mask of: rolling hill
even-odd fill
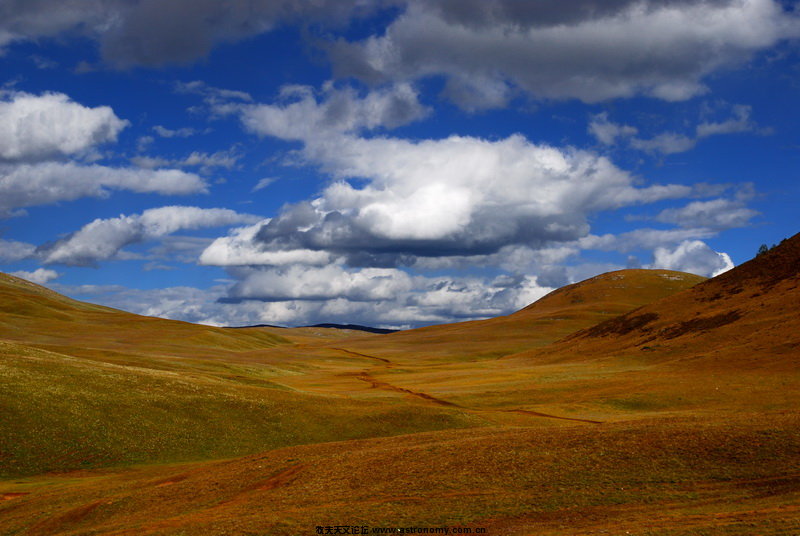
[[[14,276],[0,275],[0,344],[4,361],[0,364],[7,385],[0,397],[7,424],[0,434],[0,474],[10,475],[130,463],[189,460],[243,454],[269,448],[351,437],[370,437],[436,429],[514,422],[520,415],[485,410],[471,398],[485,398],[481,389],[472,389],[457,403],[431,403],[430,395],[413,387],[435,379],[494,344],[494,350],[535,346],[650,300],[684,288],[702,279],[684,273],[636,271],[612,273],[561,289],[514,315],[466,325],[445,326],[383,336],[356,334],[357,339],[343,339],[345,332],[321,328],[246,328],[233,330],[141,316],[74,300]],[[427,350],[430,335],[441,337],[440,356],[458,356],[452,362],[429,368],[407,345],[412,344]],[[402,354],[416,366],[398,370],[389,360],[362,351],[375,343],[392,355]],[[454,379],[477,372],[466,368],[453,371]],[[476,334],[464,345],[463,329]]]
[[[325,393],[293,390],[277,380],[317,369],[316,357],[296,346],[296,341],[320,340],[311,329],[299,330],[295,342],[262,329],[230,330],[142,316],[73,300],[22,279],[0,273],[0,462],[0,477],[136,463],[147,463],[229,457],[283,446],[338,439],[394,435],[413,431],[475,426],[482,421],[439,408],[332,396]],[[341,363],[363,360],[339,356]]]
[[[388,334],[383,337],[349,341],[348,348],[387,358],[453,362],[468,359],[492,359],[534,347],[541,347],[581,329],[591,326],[690,287],[704,280],[701,276],[674,271],[630,269],[607,273],[557,289],[521,310],[510,315],[483,320],[433,326]]]
[[[594,534],[792,534],[800,530],[800,329],[800,237],[796,236],[768,253],[710,280],[673,272],[636,270],[610,273],[558,290],[509,317],[381,335],[347,337],[335,330],[253,328],[223,331],[233,339],[218,339],[215,328],[129,317],[126,321],[184,331],[186,343],[169,338],[140,344],[148,328],[136,327],[133,334],[104,332],[92,343],[93,322],[123,313],[71,301],[45,290],[11,279],[4,292],[24,305],[20,315],[12,307],[0,316],[0,363],[2,423],[0,427],[0,534],[315,534],[317,526],[365,526],[390,530],[412,527],[485,528],[489,534],[517,535]],[[191,339],[196,327],[198,340],[212,336],[217,349]],[[46,326],[54,316],[64,323],[51,335]],[[69,327],[88,332],[70,338]]]
[[[141,316],[68,298],[48,289],[22,279],[0,273],[0,338],[55,351],[66,349],[71,353],[77,352],[88,358],[114,361],[119,353],[130,359],[139,355],[154,358],[161,356],[184,357],[222,352],[239,352],[290,343],[287,339],[270,332],[255,330],[247,330],[234,334],[224,329],[159,318]]]
[[[777,247],[713,279],[702,283],[688,290],[638,308],[619,317],[572,334],[550,349],[554,355],[570,356],[577,353],[596,356],[644,353],[650,361],[677,360],[685,366],[758,368],[779,369],[795,373],[800,363],[800,235],[796,235]]]

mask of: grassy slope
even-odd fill
[[[373,356],[377,341],[392,341],[394,336],[323,342],[312,338],[237,357],[235,367],[274,371],[266,380],[298,392],[262,389],[312,398],[305,415],[322,415],[321,429],[331,429],[350,407],[395,408],[418,414],[417,429],[446,417],[454,427],[491,421],[497,427],[454,431],[434,431],[396,437],[290,447],[236,460],[19,479],[0,483],[0,525],[32,534],[80,534],[95,530],[103,534],[305,534],[319,524],[367,523],[374,526],[462,524],[491,527],[493,534],[589,534],[601,531],[659,534],[790,534],[799,529],[800,447],[798,408],[797,353],[790,333],[780,333],[797,318],[796,256],[790,258],[786,272],[761,285],[759,297],[734,291],[732,300],[692,289],[653,304],[661,320],[672,310],[678,324],[709,313],[688,308],[691,303],[715,304],[714,316],[749,303],[745,321],[727,339],[746,342],[747,356],[725,349],[724,339],[716,334],[726,325],[710,325],[672,337],[673,350],[642,350],[633,332],[574,336],[577,351],[568,351],[568,341],[496,360],[464,348],[466,339],[454,337],[428,360],[425,348],[409,354],[403,347]],[[750,267],[727,275],[726,289],[749,288],[757,282],[748,274],[764,271]],[[572,323],[575,318],[549,313],[537,319],[549,322],[550,340],[558,338],[559,318]],[[235,377],[204,369],[197,376],[206,380],[234,382]],[[553,310],[581,304],[563,292]],[[378,415],[374,419],[395,426],[407,416],[391,419]],[[449,352],[468,355],[452,363],[442,358]],[[776,321],[760,344],[758,332]],[[594,420],[602,423],[568,421],[561,417]],[[233,386],[229,396],[241,396],[242,390]],[[355,428],[371,417],[356,418]],[[765,306],[750,307],[758,297]],[[540,341],[540,330],[528,335]]]
[[[368,525],[372,527],[487,527],[492,535],[590,534],[793,534],[800,526],[800,423],[797,416],[768,415],[765,422],[746,416],[722,424],[699,419],[648,420],[599,426],[573,426],[546,430],[527,428],[489,428],[451,432],[435,432],[390,438],[286,448],[235,460],[82,475],[78,474],[22,480],[0,491],[9,499],[0,508],[0,518],[9,534],[19,531],[32,535],[75,534],[153,535],[158,534],[258,534],[285,535],[314,534],[316,525]]]
[[[155,359],[167,357],[171,360],[176,357],[215,356],[265,348],[290,343],[286,338],[271,332],[256,330],[241,330],[236,333],[225,329],[151,317],[146,317],[92,304],[76,301],[24,280],[0,273],[0,338],[52,350],[68,349],[70,354],[77,352],[87,357],[108,362],[121,361],[125,355],[132,360],[139,356]]]
[[[512,315],[483,320],[435,326],[399,332],[387,335],[348,341],[348,349],[406,362],[416,362],[423,359],[429,362],[449,362],[480,359],[491,359],[528,349],[544,346],[569,334],[617,316],[643,305],[686,289],[705,279],[697,275],[664,270],[624,270],[604,274],[560,288]]]
[[[481,421],[438,408],[391,401],[365,401],[295,392],[279,388],[266,379],[248,382],[227,380],[210,375],[181,373],[137,367],[106,364],[11,343],[0,342],[0,378],[4,387],[0,392],[0,475],[8,476],[123,464],[205,459],[235,456],[288,445],[400,434],[417,431],[476,425]]]
[[[374,376],[399,386],[410,386],[447,401],[470,407],[521,409],[562,416],[603,421],[683,414],[712,414],[721,419],[740,412],[765,411],[792,411],[800,405],[800,236],[796,236],[771,252],[718,277],[643,306],[621,316],[574,333],[549,346],[531,349],[493,361],[429,367],[425,370],[385,371]]]
[[[371,375],[397,371],[380,359],[337,348],[344,342],[330,334],[336,330],[223,329],[141,316],[76,301],[12,276],[0,275],[0,373],[5,385],[0,397],[4,420],[0,433],[0,475],[14,475],[131,463],[179,461],[237,455],[280,446],[486,424],[526,422],[528,418],[504,410],[488,412],[473,400],[462,400],[464,407],[442,404],[403,389],[373,384]],[[527,335],[539,341],[545,336],[542,329],[524,329],[544,317],[549,329],[559,333],[603,316],[591,308],[614,310],[694,282],[694,276],[654,274],[638,271],[598,278],[542,299],[543,311],[528,308],[500,322],[514,326],[518,344]],[[575,298],[576,288],[589,295],[588,301],[610,298],[592,305]],[[416,367],[414,374],[440,374],[441,370]],[[384,337],[358,334],[361,345]],[[641,296],[631,299],[630,285],[639,288]],[[546,318],[562,314],[563,324]],[[422,376],[409,381],[424,384]]]
[[[800,406],[800,235],[796,235],[774,250],[713,279],[685,291],[652,303],[619,317],[576,333],[544,349],[525,352],[503,359],[511,369],[592,371],[629,370],[623,374],[603,375],[584,388],[574,381],[565,393],[578,406],[614,409],[635,409],[657,411],[719,412],[792,410]]]
[[[235,456],[288,445],[395,434],[482,424],[480,418],[406,400],[361,400],[314,391],[299,393],[276,380],[314,370],[334,357],[340,367],[359,367],[364,359],[338,355],[319,357],[266,330],[228,330],[140,316],[71,300],[41,287],[10,276],[0,276],[0,477],[135,463],[180,461]],[[298,338],[307,342],[314,334],[302,331]]]
[[[646,362],[672,362],[688,368],[743,370],[755,368],[789,372],[797,368],[800,347],[800,235],[796,235],[777,248],[711,280],[707,281],[688,290],[644,306],[612,320],[573,334],[543,353],[536,354],[539,360],[545,355],[567,360],[578,354],[588,356],[626,355],[646,356]]]
[[[310,381],[343,391],[356,389],[368,379],[385,394],[393,388],[423,393],[456,405],[496,424],[530,425],[530,417],[521,415],[520,410],[578,419],[606,420],[641,416],[643,412],[691,409],[697,401],[666,391],[663,397],[631,389],[630,376],[645,373],[641,363],[634,361],[607,363],[598,367],[592,362],[577,360],[566,365],[542,366],[530,360],[510,360],[503,357],[521,347],[529,348],[531,352],[584,327],[594,325],[609,317],[690,288],[705,279],[694,275],[662,270],[625,270],[601,275],[555,291],[513,315],[483,321],[437,326],[376,337],[337,342],[327,346],[371,356],[373,360],[365,375],[335,376],[335,384],[317,375],[304,375],[285,379],[287,384],[301,389]]]

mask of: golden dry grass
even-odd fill
[[[0,427],[0,464],[9,476],[0,482],[0,534],[314,534],[316,525],[487,527],[490,534],[796,534],[800,529],[800,372],[798,348],[800,240],[796,237],[769,255],[705,283],[687,274],[641,271],[615,272],[563,289],[508,317],[388,335],[345,337],[330,331],[270,329],[225,330],[140,318],[131,333],[99,330],[97,337],[71,334],[65,325],[98,321],[90,315],[127,315],[41,293],[20,299],[30,308],[21,315],[0,314],[0,377],[10,389],[0,394],[0,405],[16,418]],[[72,444],[42,438],[49,429],[65,430]],[[41,326],[46,314],[65,323],[51,334]],[[148,329],[185,334],[145,340]],[[108,453],[84,464],[74,462],[93,453]],[[34,328],[27,342],[18,325]],[[50,396],[47,385],[60,386]]]
[[[250,534],[293,535],[314,534],[316,525],[367,525],[371,527],[484,527],[494,535],[571,534],[708,534],[790,534],[799,528],[800,472],[800,423],[797,417],[772,414],[737,418],[723,423],[694,418],[648,420],[599,426],[574,425],[550,429],[524,428],[487,428],[457,432],[430,432],[392,438],[330,443],[280,449],[240,459],[109,472],[38,477],[6,485],[5,493],[19,493],[0,507],[0,516],[8,533],[149,535],[160,534]]]
[[[607,273],[556,290],[532,304],[511,315],[484,320],[434,326],[399,332],[379,337],[368,337],[348,341],[348,349],[405,362],[417,362],[422,359],[429,363],[442,362],[448,363],[482,359],[493,359],[510,354],[547,345],[567,335],[691,287],[706,279],[696,275],[666,270],[638,270],[633,269]]]

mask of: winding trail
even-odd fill
[[[378,380],[369,374],[367,370],[356,376],[357,379],[371,384],[372,387],[406,394],[420,398],[438,405],[461,408],[464,409],[470,409],[448,401],[440,399],[426,393],[414,391],[412,390],[400,387]]]
[[[455,408],[476,413],[495,412],[520,414],[540,418],[554,419],[593,424],[603,424],[604,421],[562,416],[535,411],[515,408],[509,409],[491,409],[467,407],[425,393],[394,385],[376,378],[371,374],[372,370],[367,369],[355,375],[356,379],[370,384],[371,388],[395,392],[421,399],[427,402],[441,406]],[[390,369],[395,365],[390,360],[336,347],[331,349],[339,351],[349,355],[376,360],[383,364],[383,369]]]
[[[496,410],[501,412],[515,413],[547,418],[564,420],[596,424],[603,424],[604,421],[586,419],[571,417],[558,416],[554,415],[530,410],[520,409],[509,409],[507,410]]]
[[[394,363],[387,359],[379,357],[356,352],[342,348],[334,347],[329,347],[330,349],[339,351],[353,356],[366,358],[379,361],[387,365],[387,368],[390,368],[394,366]]]

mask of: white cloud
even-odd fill
[[[259,246],[256,240],[256,235],[264,225],[268,224],[270,220],[266,219],[255,225],[239,228],[232,231],[230,235],[218,238],[203,251],[199,259],[200,264],[208,265],[225,266],[266,265],[280,266],[296,264],[303,264],[321,266],[328,264],[332,261],[332,257],[327,251],[317,251],[306,249],[270,250]]]
[[[206,209],[182,206],[167,206],[148,210],[140,214],[108,219],[96,219],[79,230],[55,242],[38,247],[37,254],[45,263],[58,263],[81,266],[94,265],[99,261],[113,258],[127,245],[153,239],[174,233],[178,230],[225,226],[256,221],[257,217],[239,213],[226,209]]]
[[[267,177],[259,180],[257,184],[252,188],[251,192],[259,191],[267,187],[273,183],[278,179],[274,177]]]
[[[684,152],[693,149],[700,140],[712,136],[758,131],[762,133],[768,132],[770,129],[758,129],[758,125],[750,119],[751,107],[743,105],[734,105],[732,109],[732,116],[722,121],[716,122],[705,121],[696,126],[694,136],[670,132],[661,133],[649,139],[635,138],[630,138],[630,146],[636,149],[651,153],[672,154]]]
[[[508,246],[521,245],[538,248],[579,238],[589,232],[588,217],[594,213],[632,205],[688,196],[692,189],[677,185],[635,187],[633,178],[603,157],[584,151],[532,144],[519,134],[497,141],[455,136],[438,140],[411,141],[394,138],[359,138],[345,134],[308,138],[303,153],[309,162],[320,164],[339,179],[311,201],[287,205],[279,216],[218,240],[201,256],[202,262],[219,265],[308,263],[317,264],[328,258],[343,258],[352,266],[390,267],[415,264],[415,259],[490,255]],[[344,179],[364,179],[357,187]]]
[[[101,288],[92,286],[85,288],[57,285],[58,290],[74,297],[89,297],[94,302],[142,314],[216,325],[248,325],[262,323],[282,325],[307,325],[325,322],[338,322],[387,327],[414,327],[426,324],[481,318],[510,313],[529,304],[552,290],[538,284],[535,277],[503,277],[492,279],[469,277],[456,278],[411,276],[399,270],[371,268],[356,270],[334,265],[323,267],[294,267],[286,269],[242,269],[233,291],[222,285],[206,289],[183,287],[148,290],[127,289],[118,287]]]
[[[149,148],[156,139],[152,136],[142,136],[137,139],[137,151],[142,152]]]
[[[574,242],[589,232],[588,219],[593,213],[692,195],[692,188],[678,185],[635,186],[635,179],[612,164],[607,158],[586,151],[533,144],[518,134],[496,141],[455,136],[443,139],[414,141],[385,137],[361,138],[351,132],[371,125],[360,112],[341,115],[327,127],[307,128],[329,115],[326,107],[332,98],[320,105],[306,86],[284,87],[284,93],[300,97],[294,104],[244,107],[241,119],[253,132],[303,140],[302,156],[306,163],[318,165],[338,179],[309,201],[287,205],[278,216],[219,238],[200,255],[201,263],[224,266],[261,265],[288,267],[294,265],[317,266],[340,261],[352,267],[393,268],[403,265],[422,269],[478,263],[517,269],[526,261],[551,270],[556,261],[546,259],[545,251],[564,258],[579,254]],[[372,109],[369,96],[359,99],[347,92],[348,111]],[[508,253],[529,250],[527,255]]]
[[[17,241],[0,239],[0,262],[10,263],[28,258],[35,252],[35,245]]]
[[[80,165],[72,163],[47,162],[36,164],[0,165],[0,217],[8,216],[14,209],[73,200],[83,197],[106,197],[110,190],[118,189],[142,193],[157,193],[167,195],[182,195],[207,192],[206,185],[202,178],[194,174],[176,170],[167,169],[155,170],[115,168],[98,165]]]
[[[169,138],[178,137],[183,138],[192,136],[198,133],[197,129],[186,127],[175,129],[170,129],[165,127],[161,125],[157,125],[152,128],[158,135],[162,137]]]
[[[175,87],[175,93],[184,93],[194,95],[200,95],[209,106],[220,106],[228,104],[232,101],[245,102],[252,102],[253,98],[248,92],[210,86],[201,80],[194,80],[190,82],[176,82]]]
[[[177,167],[199,167],[203,173],[208,173],[214,168],[233,169],[241,157],[233,148],[209,154],[204,152],[194,151],[186,157],[181,159],[171,159],[163,157],[152,157],[141,155],[131,157],[130,161],[137,166],[146,169],[154,169],[172,166]]]
[[[798,20],[773,0],[700,1],[678,0],[667,1],[627,0],[615,2],[578,1],[565,3],[500,0],[493,2],[454,1],[411,1],[408,10],[388,26],[385,32],[356,43],[338,42],[330,51],[339,74],[356,76],[369,81],[408,80],[440,74],[460,85],[461,91],[449,94],[487,95],[486,102],[505,84],[522,89],[537,98],[575,98],[590,102],[645,94],[670,101],[684,100],[705,92],[702,79],[716,70],[747,60],[753,53],[769,48],[784,37],[798,37]],[[494,97],[500,106],[506,99]]]
[[[587,131],[592,134],[598,141],[605,145],[614,145],[618,138],[625,138],[635,136],[638,132],[637,128],[627,125],[616,124],[608,120],[608,112],[603,112],[592,117]]]
[[[61,274],[53,270],[41,268],[39,268],[32,272],[28,271],[20,271],[12,272],[9,274],[24,279],[40,285],[43,285],[53,280],[58,278]]]
[[[401,241],[434,241],[452,248],[462,243],[464,250],[498,247],[506,243],[577,238],[587,231],[586,216],[593,212],[687,195],[689,188],[675,185],[635,188],[631,177],[603,157],[584,151],[532,144],[519,134],[497,141],[455,136],[444,139],[415,142],[389,138],[361,139],[347,137],[311,144],[306,149],[307,154],[337,176],[370,178],[370,183],[359,189],[344,181],[333,184],[312,204],[318,213],[339,213],[357,230],[382,240]]]
[[[284,89],[284,99],[292,101],[284,104],[242,106],[240,112],[245,128],[262,135],[268,135],[289,140],[304,140],[336,133],[375,129],[380,127],[393,128],[420,119],[429,113],[429,109],[420,104],[416,90],[406,82],[386,88],[372,91],[361,99],[353,88],[337,89],[328,87],[323,90],[322,101],[317,101],[312,88],[305,86],[290,86]]]
[[[235,299],[257,299],[267,301],[283,301],[303,299],[320,300],[328,300],[336,298],[344,298],[350,301],[376,301],[392,299],[401,293],[408,292],[412,287],[411,277],[403,271],[395,269],[367,268],[356,270],[348,270],[338,265],[331,264],[318,267],[294,265],[284,268],[252,269],[241,269],[242,275],[229,293],[229,297]]]
[[[89,108],[70,100],[68,96],[60,93],[47,93],[39,96],[21,92],[0,92],[0,161],[39,161],[69,155],[80,154],[101,143],[116,141],[118,133],[130,123],[119,119],[109,106]]]
[[[193,167],[198,166],[202,168],[208,169],[216,167],[221,167],[227,169],[232,169],[236,164],[241,156],[235,153],[231,150],[226,151],[218,151],[212,154],[195,151],[176,165]]]
[[[141,168],[148,169],[152,169],[163,168],[172,165],[174,161],[163,157],[153,157],[142,155],[138,155],[130,158],[130,160],[133,164]]]
[[[685,152],[695,147],[697,140],[693,138],[680,134],[672,132],[666,132],[649,139],[645,139],[635,138],[631,140],[631,146],[636,149],[651,153],[672,154]]]
[[[262,311],[274,323],[299,323],[325,320],[322,316],[337,311],[337,319],[362,318],[366,310],[358,303],[373,301],[373,325],[416,325],[506,314],[535,300],[560,283],[620,266],[580,265],[568,268],[560,264],[587,246],[623,248],[622,241],[662,245],[667,236],[656,230],[649,238],[629,236],[607,240],[595,236],[592,244],[583,241],[589,231],[588,218],[596,212],[692,195],[692,187],[673,185],[636,187],[633,178],[600,155],[569,148],[563,149],[533,144],[520,135],[494,141],[458,136],[437,140],[411,141],[387,137],[361,138],[347,134],[305,138],[304,157],[339,178],[314,199],[286,206],[278,216],[235,231],[218,239],[201,254],[201,263],[249,267],[229,270],[236,281],[223,302],[258,300],[269,302]],[[543,277],[507,275],[493,280],[478,278],[433,278],[410,274],[396,267],[403,265],[416,270],[433,270],[478,264],[503,268],[514,273],[538,273]],[[713,231],[679,230],[681,235],[667,237],[677,242]]]
[[[707,228],[669,229],[665,230],[661,229],[642,228],[620,234],[588,235],[574,242],[581,249],[585,249],[605,251],[614,251],[625,253],[639,249],[653,249],[658,247],[674,245],[692,239],[714,237],[718,232]]]
[[[737,105],[733,107],[733,117],[721,122],[703,122],[696,127],[696,137],[701,138],[723,134],[731,134],[757,130],[757,125],[749,119],[752,111],[751,106],[741,105]]]
[[[665,209],[656,216],[656,221],[676,224],[684,228],[705,228],[720,230],[746,226],[752,218],[758,215],[757,211],[745,207],[742,201],[719,198],[707,201],[694,201],[682,207]]]
[[[655,249],[653,263],[650,267],[688,272],[709,277],[713,277],[729,270],[734,266],[730,257],[727,253],[714,251],[704,242],[697,240],[687,240],[679,244],[676,248],[672,249],[661,247]]]

